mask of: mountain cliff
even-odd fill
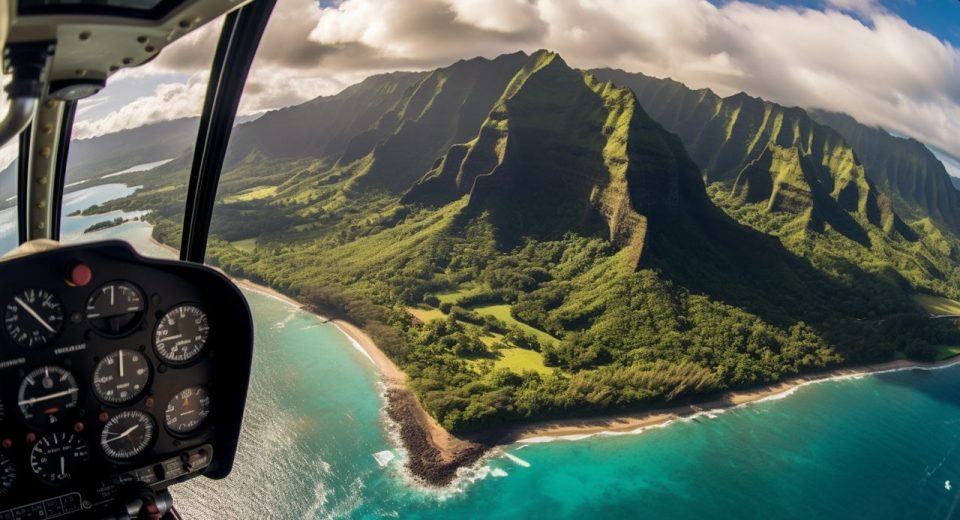
[[[960,232],[960,193],[950,188],[953,184],[943,165],[926,146],[916,140],[892,136],[883,129],[869,127],[858,122],[849,115],[819,111],[811,111],[812,117],[839,132],[854,150],[869,172],[871,178],[882,190],[893,198],[898,212],[916,218],[929,217],[956,233]]]
[[[735,187],[749,165],[753,165],[746,175],[756,177],[756,161],[768,164],[774,156],[798,156],[810,178],[819,180],[825,192],[841,207],[859,214],[867,221],[890,232],[905,228],[894,211],[915,219],[929,217],[959,233],[960,195],[947,191],[949,180],[941,163],[920,143],[893,137],[881,130],[864,127],[848,116],[804,111],[795,107],[786,107],[741,93],[723,99],[708,89],[693,90],[676,81],[610,69],[593,71],[598,77],[632,90],[653,118],[680,136],[694,160],[703,169],[706,182],[734,183],[734,192],[742,195],[743,187]],[[816,205],[819,199],[829,207],[813,209],[813,213],[839,215],[825,197],[806,197],[805,205]],[[833,221],[841,229],[853,230],[849,222]],[[811,228],[819,228],[821,223],[814,219],[809,222]],[[782,207],[771,199],[769,208]]]

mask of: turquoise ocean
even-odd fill
[[[444,518],[841,519],[943,519],[960,517],[960,366],[931,370],[905,370],[806,385],[784,395],[723,412],[710,412],[641,432],[516,444],[497,449],[446,490],[429,490],[414,483],[403,469],[404,454],[383,414],[382,389],[373,363],[336,327],[269,296],[245,290],[256,321],[256,356],[247,414],[235,472],[224,481],[196,480],[174,489],[177,506],[187,519]],[[108,217],[65,217],[64,241],[123,238],[145,255],[170,256],[149,241],[150,225],[138,221],[83,236],[81,230]],[[67,201],[67,212],[123,195],[132,190],[121,183],[74,192]],[[14,247],[13,212],[0,212],[0,251]]]

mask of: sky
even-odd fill
[[[679,80],[694,88],[708,87],[725,96],[742,91],[786,105],[846,112],[862,122],[923,141],[941,158],[951,175],[960,176],[960,23],[960,0],[416,0],[279,0],[258,53],[240,108],[240,114],[255,114],[334,93],[373,74],[397,70],[421,70],[444,66],[460,59],[545,48],[559,52],[570,65],[582,68],[611,67]],[[80,103],[74,136],[90,137],[163,120],[200,114],[207,73],[220,26],[216,21],[162,51],[160,57],[144,67],[120,71],[101,94]]]

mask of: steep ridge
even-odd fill
[[[468,194],[467,215],[488,214],[506,244],[517,244],[521,238],[555,239],[572,230],[588,235],[604,236],[617,246],[628,249],[630,262],[636,263],[642,255],[649,218],[670,219],[684,204],[703,203],[707,200],[681,201],[681,187],[691,183],[703,190],[698,171],[674,137],[666,133],[641,110],[633,94],[568,67],[557,54],[542,51],[535,54],[510,82],[473,141],[452,145],[439,163],[405,194],[403,201],[442,205]]]
[[[913,139],[895,137],[882,129],[869,127],[844,114],[816,111],[810,111],[812,118],[838,131],[855,151],[867,170],[869,176],[885,193],[890,194],[899,213],[919,218],[929,216],[936,222],[943,224],[956,233],[960,232],[960,192],[951,188],[954,184],[943,165],[923,144]]]
[[[353,138],[340,162],[345,164],[369,155],[370,165],[357,179],[357,186],[382,188],[392,192],[401,192],[407,189],[454,143],[468,139],[484,121],[509,82],[529,58],[525,53],[514,53],[491,60],[480,58],[460,61],[448,67],[432,71],[410,89],[392,109],[381,117],[376,127]]]
[[[835,211],[837,206],[888,233],[901,232],[909,236],[905,225],[893,211],[913,216],[917,214],[916,205],[909,212],[898,187],[885,182],[885,174],[872,163],[861,162],[862,154],[846,140],[842,133],[817,121],[802,109],[785,107],[741,93],[723,99],[708,89],[693,90],[676,81],[610,69],[593,71],[599,77],[633,90],[648,113],[669,130],[679,135],[696,163],[702,167],[706,181],[733,185],[737,195],[742,194],[736,183],[748,167],[755,165],[746,175],[755,177],[757,161],[768,164],[778,150],[795,149],[797,160],[805,165],[806,174],[819,183],[821,197],[807,197],[805,204],[825,206],[810,210],[810,216],[833,215],[833,221],[827,220],[848,236],[864,235],[863,223],[858,231]],[[922,204],[920,214],[934,216],[941,213],[935,205]],[[807,222],[809,229],[819,229],[825,220],[813,218]],[[901,156],[910,158],[914,152],[900,150]],[[772,204],[769,209],[775,210],[783,206]]]

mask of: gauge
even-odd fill
[[[165,411],[165,424],[172,431],[179,434],[187,434],[193,432],[202,425],[210,413],[211,401],[208,390],[203,387],[192,387],[179,392],[168,404]]]
[[[44,426],[55,424],[61,420],[68,412],[77,406],[79,388],[73,375],[65,369],[55,366],[45,366],[30,372],[23,380],[20,386],[18,397],[18,404],[25,419],[37,425]]]
[[[156,433],[156,425],[151,416],[144,412],[135,410],[126,410],[114,416],[106,423],[100,438],[101,447],[105,455],[116,460],[128,460],[134,458],[142,453],[151,445]]]
[[[135,350],[121,349],[104,357],[95,368],[93,380],[95,393],[105,403],[117,405],[128,403],[138,398],[147,388],[151,373],[149,362],[143,354]]]
[[[1,497],[11,490],[17,477],[16,468],[12,461],[3,455],[0,455],[0,497]]]
[[[57,335],[64,320],[64,311],[61,301],[53,294],[41,289],[28,289],[15,296],[7,305],[4,319],[7,332],[13,341],[22,347],[33,348],[46,345]]]
[[[42,480],[51,483],[58,483],[67,481],[74,477],[89,459],[90,455],[88,444],[78,434],[64,432],[41,437],[33,448],[30,457],[30,466],[35,475]]]
[[[158,356],[165,361],[172,364],[185,364],[196,358],[202,351],[208,339],[210,328],[206,314],[198,306],[187,304],[175,307],[165,314],[158,324],[155,334],[155,346]]]
[[[113,335],[120,335],[131,331],[139,324],[144,314],[145,306],[141,291],[132,283],[124,281],[118,281],[105,284],[96,290],[87,301],[86,316],[92,327],[102,333]]]

